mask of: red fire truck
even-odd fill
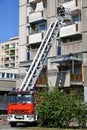
[[[35,109],[36,101],[36,97],[37,91],[13,91],[8,95],[10,96],[9,100],[8,109],[8,115],[7,119],[12,127],[15,127],[19,121],[19,123],[24,123],[31,122],[36,123],[37,121],[37,115]]]

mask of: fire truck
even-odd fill
[[[56,38],[59,32],[60,24],[60,22],[57,18],[56,20],[51,22],[50,26],[48,28],[46,33],[38,50],[33,61],[32,61],[31,65],[28,70],[26,75],[19,89],[20,90],[17,90],[10,92],[10,101],[8,105],[8,115],[7,119],[10,124],[12,127],[16,126],[18,122],[21,123],[29,123],[33,122],[33,123],[37,122],[38,117],[37,116],[35,109],[35,103],[36,105],[35,96],[36,95],[35,86],[36,82],[39,76],[44,64],[46,63],[47,56],[52,45],[52,44]]]
[[[8,116],[7,120],[8,120],[11,126],[11,127],[15,127],[19,121],[21,123],[26,123],[28,122],[33,123],[31,122],[36,123],[37,121],[37,115],[35,111],[36,99],[35,95],[37,94],[37,91],[20,91],[16,90],[18,91],[13,91],[9,94],[10,96],[10,101],[8,105]]]

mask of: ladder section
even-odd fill
[[[29,70],[28,70],[26,75],[24,79],[20,88],[18,88],[22,91],[24,91],[32,89],[34,86],[41,71],[45,62],[46,62],[47,56],[52,45],[54,39],[57,37],[58,33],[58,28],[59,24],[57,19],[56,21],[51,23],[44,37],[44,39],[43,39],[41,44],[39,48],[33,61],[32,62],[30,67]]]

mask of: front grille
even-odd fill
[[[11,112],[14,114],[27,114],[28,112],[28,110],[12,110]]]

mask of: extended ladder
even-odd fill
[[[29,90],[33,88],[42,69],[44,64],[46,61],[48,53],[52,45],[53,41],[53,40],[57,37],[58,33],[59,28],[58,30],[59,24],[57,19],[54,23],[54,20],[50,25],[44,37],[44,39],[43,39],[41,44],[39,48],[33,61],[32,62],[32,63],[28,71],[27,72],[27,73],[24,79],[20,88],[18,89],[24,91]]]

